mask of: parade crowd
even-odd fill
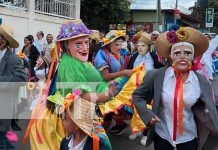
[[[218,36],[210,37],[191,27],[181,27],[175,24],[167,31],[162,33],[155,31],[149,33],[142,31],[136,33],[133,37],[129,37],[124,30],[112,30],[103,36],[98,30],[91,30],[79,19],[65,21],[60,28],[59,35],[55,38],[50,33],[45,36],[42,30],[36,33],[36,40],[33,35],[24,36],[24,45],[21,51],[16,50],[20,45],[13,36],[13,29],[7,24],[0,25],[0,97],[1,102],[0,109],[0,150],[16,150],[14,144],[18,141],[16,133],[12,130],[20,130],[18,117],[19,113],[17,106],[21,103],[27,104],[31,117],[25,131],[24,137],[20,137],[24,145],[29,138],[31,150],[109,150],[114,149],[106,132],[119,136],[128,129],[132,129],[128,140],[135,140],[138,136],[142,137],[139,143],[144,146],[154,145],[154,150],[204,150],[207,142],[215,138],[218,142],[218,100],[212,82],[218,70]],[[210,146],[211,150],[217,148]]]

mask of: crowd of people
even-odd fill
[[[149,34],[144,31],[138,32],[131,38],[122,30],[111,30],[104,37],[100,37],[99,31],[88,29],[80,19],[66,21],[62,25],[57,37],[53,42],[53,34],[47,34],[45,42],[43,31],[36,32],[37,40],[34,40],[33,36],[29,35],[24,38],[24,46],[21,52],[12,53],[11,49],[19,46],[18,42],[12,37],[13,30],[9,25],[1,24],[0,29],[0,83],[0,91],[1,97],[7,97],[5,104],[0,106],[0,140],[0,149],[16,149],[12,144],[16,135],[9,130],[19,127],[14,117],[16,101],[14,95],[18,95],[17,89],[22,86],[21,82],[27,82],[25,88],[27,92],[27,101],[31,101],[30,105],[31,117],[22,141],[24,145],[29,137],[31,149],[42,150],[56,149],[65,150],[109,150],[113,148],[108,137],[107,132],[118,136],[125,132],[130,126],[131,132],[129,139],[134,140],[142,134],[141,145],[148,146],[154,141],[154,150],[193,150],[204,149],[205,144],[212,138],[218,139],[218,98],[214,92],[214,88],[211,82],[215,74],[216,62],[212,59],[217,58],[218,36],[211,40],[199,31],[193,28],[174,25],[167,31],[163,33],[155,31]],[[10,86],[11,82],[21,83],[14,86]],[[115,125],[111,126],[114,120]]]

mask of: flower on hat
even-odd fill
[[[186,28],[182,27],[177,31],[176,30],[176,34],[181,41],[184,41],[188,36],[188,32],[184,29]]]
[[[81,34],[90,34],[93,32],[91,31],[86,27],[84,23],[80,22],[82,23],[78,23],[70,21],[71,22],[68,22],[62,25],[62,28],[61,26],[59,34],[57,38],[59,40],[67,38],[73,38],[73,37],[78,35]]]
[[[80,94],[80,90],[78,89],[76,90],[72,93],[68,93],[65,98],[63,105],[60,109],[60,112],[63,112],[68,106],[69,108],[69,106],[73,100],[74,101]]]
[[[61,109],[61,112],[63,112],[70,104],[75,98],[75,94],[71,93],[70,93],[66,95],[65,101]]]
[[[120,30],[116,31],[115,31],[114,35],[117,37],[121,36],[125,36],[126,34],[124,31]]]
[[[102,40],[105,46],[106,45],[110,43],[110,40],[107,38],[103,38]]]
[[[178,39],[177,35],[175,31],[170,31],[165,35],[167,36],[167,40],[172,44],[176,43],[178,40]]]
[[[133,41],[138,41],[138,39],[142,36],[140,35],[144,32],[142,31],[140,31],[136,33],[133,37]]]

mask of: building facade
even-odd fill
[[[20,51],[23,46],[23,41],[24,37],[30,34],[32,34],[35,38],[36,32],[41,31],[42,31],[46,34],[50,33],[54,35],[54,38],[58,35],[59,29],[62,23],[67,20],[75,18],[80,18],[80,0],[0,0],[0,18],[2,19],[2,23],[6,23],[11,25],[15,31],[14,33],[15,39],[17,39],[20,44],[19,50],[20,48]]]
[[[157,11],[157,1],[151,0],[135,0],[131,3],[130,7],[131,11],[131,22],[129,26],[128,24],[127,31],[133,34],[137,31],[143,30],[148,32],[152,32],[154,30],[158,31],[159,29],[158,24]],[[175,7],[176,6],[175,1],[167,0],[162,0],[161,3],[161,13],[162,27],[162,31],[166,31],[171,25],[175,23],[175,19],[174,15]],[[184,26],[191,25],[191,26],[196,24],[197,23],[194,19],[189,17],[189,16],[192,12],[192,11],[180,5],[179,4],[177,8],[180,12],[181,13],[177,16],[176,23]]]

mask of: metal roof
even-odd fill
[[[156,10],[157,8],[157,1],[151,0],[135,0],[131,3],[130,8],[132,10]],[[162,0],[161,5],[161,9],[164,10],[170,10],[175,9],[175,5],[176,5],[175,1],[163,0]],[[192,11],[182,6],[178,5],[178,8],[182,13],[187,14],[191,14],[192,12]]]

